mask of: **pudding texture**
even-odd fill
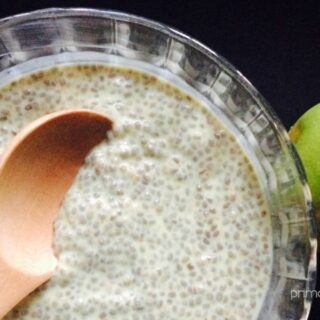
[[[271,241],[272,237],[270,216],[263,191],[256,173],[246,153],[235,136],[204,103],[174,85],[146,72],[123,67],[100,64],[77,64],[56,67],[27,74],[0,88],[0,154],[18,131],[37,118],[54,111],[75,108],[86,108],[105,113],[114,121],[114,128],[107,135],[105,140],[90,153],[67,194],[55,222],[54,251],[58,260],[58,266],[52,278],[30,295],[6,316],[4,320],[92,320],[233,320],[256,319],[269,285],[272,261]]]

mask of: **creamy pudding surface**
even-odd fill
[[[58,260],[58,266],[52,278],[23,301],[3,319],[74,320],[88,319],[97,320],[239,320],[256,319],[268,287],[271,270],[271,222],[264,195],[255,172],[245,152],[234,136],[204,104],[174,86],[150,74],[131,69],[101,64],[60,66],[26,75],[0,89],[0,153],[21,128],[44,114],[69,108],[87,108],[106,113],[114,122],[114,128],[102,143],[91,152],[66,196],[55,224],[54,250]]]

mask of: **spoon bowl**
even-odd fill
[[[49,114],[33,122],[19,133],[9,145],[0,161],[0,304],[0,319],[20,301],[37,287],[46,281],[51,277],[56,265],[56,259],[52,251],[53,229],[53,224],[65,193],[71,185],[86,156],[94,146],[106,138],[107,131],[112,129],[112,121],[103,114],[83,109],[77,109]]]

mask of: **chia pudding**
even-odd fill
[[[135,69],[99,64],[79,64],[56,67],[28,74],[0,88],[0,153],[20,129],[37,118],[51,112],[73,108],[88,108],[107,114],[114,122],[114,128],[107,136],[88,156],[66,196],[55,223],[54,251],[58,260],[58,266],[52,278],[18,305],[3,319],[40,320],[79,320],[83,319],[102,320],[163,320],[215,320],[256,319],[268,287],[271,270],[271,227],[270,216],[259,180],[245,152],[234,135],[204,103],[173,85],[153,75]]]

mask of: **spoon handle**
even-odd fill
[[[16,305],[25,297],[41,284],[48,280],[52,275],[55,266],[55,262],[53,262],[52,271],[41,274],[27,274],[17,269],[12,268],[12,266],[7,264],[4,260],[0,258],[0,320]]]

